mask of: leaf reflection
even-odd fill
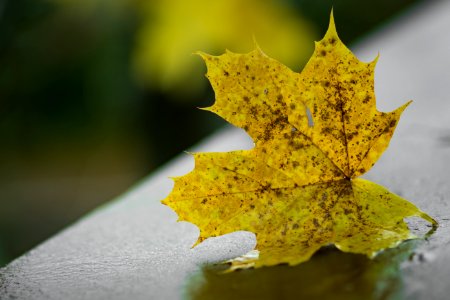
[[[203,267],[200,273],[191,278],[187,287],[188,298],[196,300],[213,299],[344,299],[396,299],[401,296],[402,288],[402,279],[399,270],[402,262],[413,256],[413,251],[419,240],[409,240],[397,247],[385,251],[372,260],[362,255],[344,253],[332,247],[322,249],[307,262],[294,267],[286,265],[256,269],[251,269],[228,273],[221,272],[228,266],[224,265],[207,266]]]

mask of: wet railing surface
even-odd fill
[[[427,238],[405,242],[398,247],[384,252],[372,260],[360,255],[342,253],[332,248],[323,249],[309,261],[296,267],[280,266],[222,274],[220,265],[213,264],[243,254],[254,248],[255,240],[251,233],[239,232],[205,241],[193,250],[190,246],[197,240],[198,230],[189,223],[177,223],[175,213],[158,202],[170,192],[172,185],[169,176],[182,175],[193,168],[193,160],[189,155],[183,154],[118,199],[94,211],[73,225],[0,270],[0,299],[7,299],[301,299],[447,299],[450,294],[450,94],[450,1],[434,1],[418,7],[361,42],[354,50],[361,60],[370,61],[380,52],[380,57],[376,71],[376,92],[379,111],[390,111],[410,99],[415,100],[403,115],[389,148],[366,177],[411,201],[436,219],[441,226]],[[228,127],[191,150],[198,151],[225,151],[252,147],[252,143],[242,131]],[[429,230],[426,223],[410,220],[411,229],[423,234]]]

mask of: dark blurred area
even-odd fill
[[[22,254],[99,205],[117,196],[157,167],[224,124],[219,118],[195,108],[210,105],[213,101],[213,94],[204,76],[205,69],[200,59],[190,53],[199,50],[219,55],[227,48],[238,53],[252,50],[253,34],[264,51],[299,72],[313,50],[313,40],[318,40],[326,28],[332,6],[341,39],[348,44],[419,1],[415,0],[386,0],[367,2],[355,0],[327,1],[193,0],[0,0],[0,267]]]

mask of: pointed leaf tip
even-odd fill
[[[333,7],[331,10],[329,24],[329,29],[331,28],[335,30],[333,31],[336,31],[336,27],[334,18],[334,14]]]
[[[191,54],[196,55],[197,55],[201,57],[205,62],[211,59],[213,56],[209,54],[202,51],[196,51]]]
[[[207,106],[209,107],[197,107],[197,109],[205,111],[212,111],[212,106]]]
[[[399,113],[403,113],[403,112],[413,101],[414,100],[410,100],[408,101],[404,104],[396,109],[396,111],[399,111]]]
[[[201,236],[199,236],[199,237],[195,243],[191,246],[191,250],[192,249],[196,247],[206,239],[207,238],[205,238]]]
[[[338,37],[337,30],[336,28],[334,16],[333,7],[330,14],[330,17],[328,29],[325,35],[325,37],[328,36],[328,37],[335,36],[337,39]]]
[[[262,50],[258,43],[255,35],[252,36],[253,41],[253,45],[254,49],[255,50],[262,53],[264,52]]]
[[[205,56],[203,55],[207,56],[210,55],[202,51],[198,50],[196,51],[194,51],[193,54],[200,55],[201,56]]]

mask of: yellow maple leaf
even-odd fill
[[[417,216],[437,225],[436,221],[409,202],[375,183],[357,178],[371,167],[387,147],[401,114],[409,102],[390,113],[377,112],[374,93],[374,71],[376,60],[369,63],[360,62],[339,39],[332,16],[325,38],[316,43],[315,52],[301,73],[296,73],[277,61],[268,57],[258,48],[247,54],[226,53],[218,57],[200,53],[208,67],[207,75],[216,93],[216,103],[207,109],[217,114],[229,122],[246,130],[256,143],[254,149],[219,153],[195,153],[195,170],[184,176],[175,178],[174,190],[163,202],[177,212],[181,221],[189,221],[200,228],[199,243],[205,239],[243,229],[256,234],[258,255],[246,260],[235,261],[235,268],[268,266],[283,263],[295,265],[307,260],[322,246],[332,244],[342,251],[363,254],[373,258],[380,250],[398,245],[401,241],[415,237],[409,230],[403,218]]]

